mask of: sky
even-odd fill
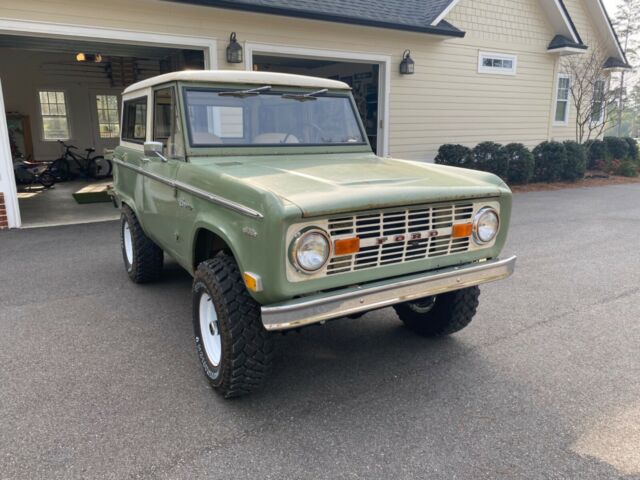
[[[618,4],[618,0],[603,0],[603,2],[608,13],[611,17],[613,17],[615,13],[617,4]]]

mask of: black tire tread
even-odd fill
[[[128,267],[128,275],[133,282],[141,284],[151,282],[158,279],[161,275],[163,266],[163,250],[150,239],[144,232],[134,212],[127,205],[123,205],[121,217],[121,247],[125,261],[125,265],[127,265],[126,256],[124,246],[124,238],[122,224],[125,219],[128,223],[132,238],[133,250],[133,262],[130,269]]]
[[[236,397],[248,394],[263,385],[271,370],[273,355],[273,347],[272,336],[265,330],[261,320],[259,304],[251,297],[247,290],[236,262],[231,256],[221,252],[212,259],[202,262],[198,267],[194,276],[194,291],[197,282],[202,281],[207,286],[217,310],[222,329],[227,329],[228,336],[223,336],[223,350],[221,364],[222,372],[217,380],[210,380],[215,389],[226,398]],[[194,324],[198,321],[194,302]]]
[[[393,306],[395,311],[402,322],[411,330],[421,335],[429,337],[438,337],[450,335],[459,331],[469,325],[476,313],[479,302],[480,288],[475,286],[438,295],[432,310],[426,313],[417,313],[404,303]]]

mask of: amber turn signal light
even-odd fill
[[[249,272],[244,272],[243,277],[246,287],[250,290],[255,292],[259,292],[263,289],[261,277],[259,275]]]
[[[459,238],[468,237],[472,235],[473,225],[472,223],[467,223],[463,224],[457,224],[453,225],[452,230],[452,235],[451,233],[452,238]]]
[[[340,255],[344,255],[356,253],[360,250],[360,240],[358,236],[353,238],[341,239],[335,241],[334,246],[334,253],[336,256]]]

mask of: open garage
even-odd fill
[[[160,39],[140,37],[125,43],[122,38],[108,41],[97,32],[93,37],[65,35],[31,35],[26,32],[4,32],[0,31],[0,102],[4,114],[0,120],[0,178],[10,226],[31,227],[93,222],[117,218],[118,212],[114,209],[107,192],[111,179],[110,152],[119,142],[120,94],[130,84],[167,72],[188,69],[202,69],[212,65],[214,47],[207,47],[207,39],[175,39],[170,36]],[[102,32],[117,38],[117,32]]]

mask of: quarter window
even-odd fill
[[[141,97],[140,98],[124,101],[123,114],[122,139],[134,143],[143,143],[146,138],[147,99],[147,97]]]
[[[605,93],[606,83],[604,79],[599,79],[594,82],[593,103],[592,101],[591,121],[594,123],[601,123],[604,121],[605,111]]]
[[[478,73],[500,74],[507,75],[516,75],[517,60],[517,56],[506,54],[481,52],[479,53],[478,68]]]
[[[156,90],[154,96],[154,122],[153,135],[154,141],[160,141],[163,145],[163,154],[169,158],[180,159],[184,159],[185,155],[184,142],[176,99],[175,89],[172,87]]]
[[[39,98],[42,122],[43,130],[43,140],[68,140],[70,137],[65,93],[62,91],[39,91]]]
[[[556,101],[555,115],[554,119],[556,123],[567,123],[568,119],[569,107],[570,77],[567,75],[559,75],[557,84]]]
[[[98,125],[100,138],[115,138],[119,137],[120,130],[119,126],[118,103],[118,97],[115,95],[96,95],[96,104],[98,121]]]

